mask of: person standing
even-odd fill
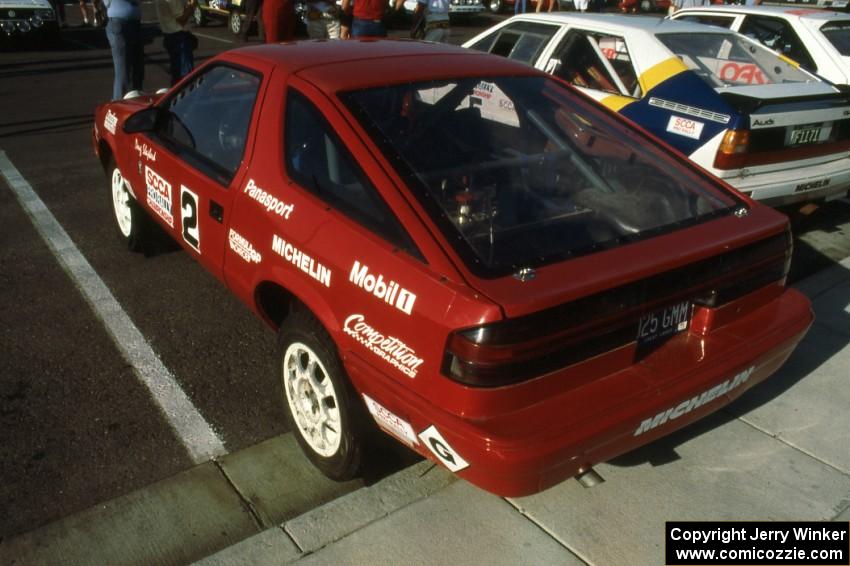
[[[122,98],[129,90],[141,90],[144,77],[144,49],[141,33],[141,12],[138,0],[103,0],[107,11],[107,22],[106,31],[111,50],[115,74],[113,85],[113,100]]]
[[[307,32],[310,39],[340,39],[340,30],[339,9],[332,0],[308,0],[307,5],[307,23],[306,21]]]
[[[258,35],[262,41],[263,35],[259,29],[261,26],[260,24],[261,18],[256,18],[258,13],[262,14],[262,0],[247,0],[246,9],[246,17],[240,35],[242,41],[247,41],[255,18],[258,22]]]
[[[295,37],[296,18],[293,0],[263,0],[262,11],[262,21],[264,29],[265,39],[265,43],[277,43],[283,41],[292,41]]]
[[[155,5],[161,31],[163,35],[163,44],[169,55],[171,80],[172,86],[191,71],[194,67],[193,54],[193,38],[189,28],[189,22],[196,5],[196,0],[156,0]]]
[[[386,27],[383,21],[387,4],[385,0],[342,0],[343,22],[340,35],[344,39],[351,37],[355,38],[368,37],[387,37]],[[396,2],[396,10],[401,1]],[[344,23],[350,20],[350,24]]]
[[[420,18],[425,18],[424,36],[423,39],[427,41],[447,43],[449,41],[450,35],[449,8],[449,0],[417,0],[413,18],[413,28],[415,29]],[[402,1],[398,0],[397,5]]]
[[[514,5],[515,15],[518,14],[526,13],[527,9],[527,0],[516,0]]]
[[[535,12],[542,12],[543,10],[544,3],[548,3],[548,7],[547,11],[550,12],[556,11],[556,7],[558,0],[538,0]]]

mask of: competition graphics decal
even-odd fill
[[[349,278],[352,283],[378,298],[409,315],[412,311],[416,299],[416,295],[400,286],[396,281],[386,280],[382,274],[374,275],[370,273],[369,267],[355,260]]]
[[[262,260],[262,256],[247,239],[233,229],[229,230],[228,238],[230,249],[233,251],[248,263],[260,263]]]
[[[145,166],[146,200],[147,203],[153,211],[167,222],[169,226],[173,227],[172,200],[172,186],[161,176],[148,166]]]
[[[372,399],[368,395],[363,394],[367,407],[378,425],[384,430],[401,440],[410,447],[420,443],[410,424],[393,413]]]
[[[181,212],[182,234],[184,240],[196,251],[200,254],[200,229],[198,221],[198,196],[185,186],[181,185]]]
[[[330,288],[331,280],[331,273],[330,269],[326,267],[307,254],[298,249],[278,236],[273,235],[272,250],[293,265],[311,277],[325,286]]]
[[[437,430],[433,425],[418,435],[419,437],[434,455],[452,472],[457,472],[469,467],[468,462],[463,459],[448,443]]]
[[[343,327],[343,331],[368,349],[373,353],[384,360],[410,378],[415,378],[424,359],[417,356],[415,350],[411,348],[401,340],[392,336],[388,336],[366,323],[364,315],[360,314],[352,314],[346,318]]]

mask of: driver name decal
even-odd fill
[[[419,368],[424,360],[417,356],[415,351],[398,338],[387,336],[365,322],[365,317],[361,314],[352,314],[345,319],[343,330],[346,334],[352,337],[376,355],[382,358],[404,374],[411,378],[415,378]]]
[[[172,211],[172,186],[161,176],[148,166],[145,166],[146,200],[151,209],[172,227],[174,222]]]

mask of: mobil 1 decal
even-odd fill
[[[437,430],[435,426],[432,425],[418,435],[423,442],[440,461],[452,472],[457,472],[469,467],[468,462],[463,459],[448,443]]]
[[[198,216],[199,204],[198,195],[185,186],[181,185],[181,193],[180,197],[181,213],[182,235],[184,241],[196,251],[200,254],[200,236]]]

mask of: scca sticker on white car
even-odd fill
[[[181,185],[181,213],[182,235],[183,238],[196,252],[201,253],[200,244],[200,235],[198,219],[198,196],[185,186]]]
[[[697,140],[699,139],[703,130],[704,123],[690,119],[676,116],[671,116],[667,126],[667,131],[673,133]]]
[[[420,433],[419,437],[424,443],[447,468],[453,472],[457,472],[469,467],[468,462],[463,459],[446,441],[433,425]]]

